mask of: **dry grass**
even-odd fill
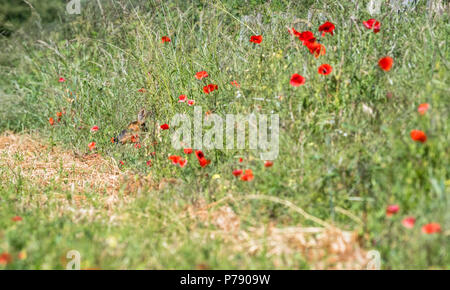
[[[318,227],[304,227],[300,225],[287,227],[279,227],[274,223],[250,227],[245,230],[241,228],[241,216],[237,215],[229,205],[223,205],[217,208],[207,204],[203,199],[186,209],[188,216],[201,222],[207,226],[212,226],[218,229],[210,233],[211,238],[222,238],[232,247],[234,252],[242,252],[254,255],[265,251],[276,263],[283,264],[281,257],[287,255],[299,253],[304,257],[312,269],[365,269],[368,264],[367,252],[360,247],[357,231],[344,231],[334,226]]]
[[[118,167],[98,154],[90,154],[80,155],[60,148],[56,146],[51,146],[28,135],[17,135],[7,131],[0,136],[0,165],[8,167],[16,178],[19,174],[36,184],[43,186],[47,186],[53,182],[60,184],[63,190],[69,190],[73,192],[83,192],[95,190],[110,193],[116,192],[119,187],[120,181],[124,174]]]

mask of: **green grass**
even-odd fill
[[[371,18],[361,2],[358,8],[350,1],[280,1],[251,1],[244,5],[236,1],[158,2],[123,1],[125,6],[104,4],[102,17],[95,1],[83,3],[81,16],[65,15],[60,23],[39,30],[34,24],[1,41],[0,129],[37,134],[49,142],[80,153],[89,153],[87,143],[96,141],[98,153],[126,162],[123,169],[151,176],[156,181],[166,178],[180,178],[186,185],[161,192],[149,190],[119,203],[115,212],[104,210],[96,191],[87,195],[96,217],[77,220],[54,196],[55,191],[65,193],[57,183],[43,188],[29,181],[8,181],[9,169],[1,163],[2,179],[0,190],[0,250],[15,254],[26,249],[28,258],[8,264],[7,268],[62,268],[61,258],[70,248],[82,252],[82,267],[117,268],[193,268],[202,262],[213,268],[308,268],[301,255],[287,256],[281,264],[263,253],[253,256],[243,252],[234,252],[219,238],[210,238],[207,228],[189,233],[191,220],[179,219],[183,206],[201,198],[214,202],[230,194],[236,197],[257,194],[274,196],[291,201],[311,214],[346,230],[359,230],[364,248],[380,250],[383,269],[450,268],[448,233],[450,222],[449,125],[450,87],[448,35],[450,31],[449,16],[429,14],[422,3],[413,11],[397,14],[384,5],[378,18],[381,22],[381,33],[375,34],[364,28],[362,21]],[[134,119],[141,106],[152,110],[158,123],[169,123],[174,113],[191,113],[194,108],[176,103],[180,94],[185,94],[205,111],[211,110],[218,114],[278,113],[280,117],[280,150],[272,168],[265,168],[258,155],[250,150],[203,150],[212,163],[201,169],[192,156],[184,169],[173,166],[167,158],[168,154],[183,154],[172,149],[169,131],[162,132],[162,140],[156,147],[146,146],[141,149],[111,144],[110,139]],[[316,226],[280,204],[252,200],[234,208],[245,220],[244,226],[274,222],[281,226],[299,225]],[[294,26],[298,31],[309,30],[320,36],[316,27],[328,20],[336,25],[335,35],[320,38],[328,51],[316,60],[286,29]],[[235,181],[231,171],[238,168],[251,168],[256,178],[249,183]],[[420,226],[432,221],[440,223],[444,233],[424,236]],[[413,142],[408,134],[413,128],[425,131],[429,139],[424,144]],[[378,59],[386,55],[394,58],[393,70],[385,72],[377,68]],[[288,84],[292,73],[299,73],[307,79],[304,86],[294,88]],[[363,221],[363,227],[336,211],[337,206],[350,211]],[[402,218],[409,215],[417,217],[416,226],[410,230],[401,227]],[[48,119],[64,109],[67,113],[57,126],[49,126]],[[333,71],[328,77],[319,75],[316,68],[323,63],[331,64]],[[391,219],[385,217],[388,204],[398,204],[401,211]],[[201,89],[207,83],[217,83],[220,89],[207,96]],[[417,105],[427,102],[432,106],[425,116],[417,114]],[[197,81],[193,75],[202,69],[210,73],[206,81]],[[263,34],[260,46],[248,42],[251,34]],[[239,81],[242,98],[236,98],[237,89],[229,84],[234,80]],[[261,21],[242,20],[243,16],[261,14]],[[15,214],[25,218],[20,224],[10,221]],[[93,136],[88,129],[97,124],[101,129]],[[46,195],[48,201],[42,205],[35,196]],[[160,43],[164,34],[173,40],[169,43]],[[363,106],[371,107],[373,114],[365,113]],[[121,218],[110,224],[111,214]],[[145,164],[150,158],[153,162],[151,169]],[[62,75],[68,82],[57,83]],[[144,86],[146,93],[137,92]]]

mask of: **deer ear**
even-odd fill
[[[138,122],[142,124],[143,123],[145,122],[146,113],[145,109],[141,109],[138,114]]]

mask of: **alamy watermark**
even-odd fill
[[[81,255],[79,251],[75,250],[69,250],[71,251],[67,252],[66,257],[68,259],[72,259],[70,260],[69,260],[66,266],[66,270],[80,270],[81,262]]]
[[[66,12],[69,14],[81,14],[81,4],[80,0],[71,0],[67,3],[66,8]]]
[[[237,115],[231,114],[227,114],[223,117],[217,114],[210,114],[203,116],[201,107],[195,105],[193,119],[185,114],[176,114],[172,119],[170,124],[175,130],[171,140],[174,149],[188,148],[199,149],[246,149],[255,150],[259,153],[262,160],[273,160],[278,157],[279,149],[279,114],[273,114],[268,115],[262,114]],[[208,128],[205,133],[204,128]]]

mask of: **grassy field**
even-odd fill
[[[0,269],[65,269],[71,258],[66,254],[73,249],[81,254],[81,269],[304,269],[367,268],[373,260],[372,250],[379,251],[381,269],[450,269],[449,242],[450,212],[450,131],[449,14],[431,12],[422,0],[416,8],[398,13],[385,3],[374,17],[367,12],[367,1],[254,1],[100,1],[82,1],[80,15],[62,14],[56,23],[41,25],[39,14],[33,8],[30,20],[12,35],[1,39],[0,70]],[[177,112],[192,115],[194,107],[177,101],[183,93],[204,111],[219,114],[278,114],[280,119],[279,153],[271,167],[266,167],[255,150],[202,149],[211,163],[202,168],[195,156],[173,148],[170,140],[175,128],[169,123]],[[153,112],[147,123],[151,128],[167,123],[171,129],[140,136],[139,145],[111,143],[111,139],[134,120],[141,107]],[[291,31],[292,27],[301,32],[311,30],[327,51],[316,58]],[[231,174],[238,169],[252,169],[254,180],[244,181]],[[381,24],[379,34],[366,27],[362,22],[375,17]],[[386,55],[394,59],[390,71],[381,70],[377,62]],[[328,20],[335,25],[334,33],[322,35],[317,29]],[[172,164],[168,155],[180,155],[189,161],[183,168]],[[410,134],[412,130],[425,131],[427,142],[413,141]],[[292,86],[289,81],[295,72],[306,78],[303,86]],[[423,233],[429,223],[439,223],[441,231],[431,234]],[[318,66],[330,64],[333,71],[327,75],[318,74]],[[216,84],[219,89],[207,94],[202,90],[206,84]],[[405,227],[405,217],[415,217],[415,226]],[[263,35],[259,44],[249,42],[251,35]],[[198,81],[194,74],[206,70],[209,76]],[[423,115],[417,109],[423,102],[430,105]],[[164,36],[170,37],[171,42],[162,42]]]

